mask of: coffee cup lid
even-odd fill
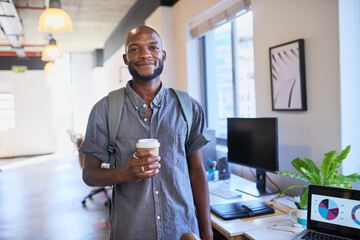
[[[159,147],[160,145],[160,144],[157,139],[139,139],[137,143],[136,142],[136,147],[139,148],[148,148]]]

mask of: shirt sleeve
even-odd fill
[[[193,116],[191,129],[188,141],[186,144],[186,153],[187,157],[188,157],[197,150],[204,146],[205,145],[209,142],[209,139],[206,134],[206,120],[204,112],[199,102],[192,98],[192,102]]]
[[[104,163],[109,163],[110,159],[109,158],[109,154],[107,149],[109,142],[108,137],[109,139],[108,128],[108,102],[107,97],[105,97],[95,104],[90,113],[89,117],[84,141],[80,147],[79,151],[86,154],[90,154],[98,158]]]

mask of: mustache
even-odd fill
[[[156,65],[156,61],[138,61],[140,62],[136,62],[135,65],[139,66],[144,65]]]

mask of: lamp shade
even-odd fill
[[[45,32],[58,33],[65,32],[69,32],[73,31],[72,22],[70,17],[65,11],[60,8],[49,8],[43,12],[40,17],[38,26],[39,30]]]
[[[55,73],[59,72],[59,69],[57,65],[53,62],[49,62],[45,65],[44,70],[45,72],[49,74]]]
[[[41,60],[44,61],[54,61],[54,60],[62,57],[63,56],[63,52],[61,48],[60,48],[56,45],[49,45],[43,49],[42,54]]]

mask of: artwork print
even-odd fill
[[[304,40],[302,39],[297,40],[272,47],[269,50],[270,57],[271,77],[272,103],[272,109],[275,111],[303,111],[307,110],[305,80],[305,71],[304,48]]]

